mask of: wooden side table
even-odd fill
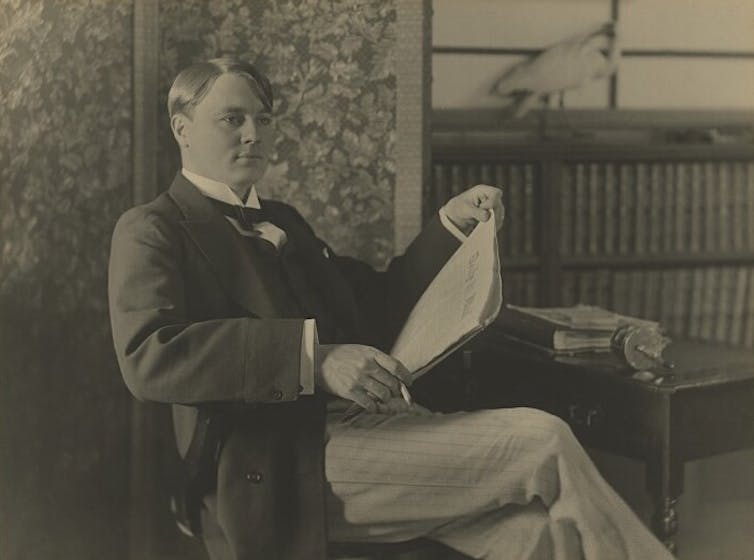
[[[468,408],[489,408],[505,406],[530,406],[548,411],[566,420],[583,445],[645,461],[646,481],[654,503],[652,530],[671,550],[675,550],[673,539],[678,527],[676,503],[683,490],[684,465],[687,461],[754,446],[754,350],[702,342],[674,341],[664,355],[677,365],[673,370],[654,369],[651,376],[631,370],[609,352],[584,354],[577,356],[552,356],[506,340],[492,330],[482,334],[465,351],[464,362],[468,370],[470,384]]]

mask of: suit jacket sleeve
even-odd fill
[[[303,321],[298,319],[222,318],[198,321],[192,320],[188,313],[186,284],[183,269],[185,262],[179,225],[141,207],[129,211],[117,222],[112,241],[108,286],[112,330],[116,354],[124,379],[131,391],[138,399],[187,404],[218,401],[269,402],[289,401],[298,398],[300,359]]]

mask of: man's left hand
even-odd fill
[[[448,219],[466,235],[470,234],[478,222],[486,222],[490,216],[489,210],[494,210],[497,230],[501,228],[504,218],[504,207],[502,201],[502,190],[497,187],[483,184],[479,184],[459,194],[448,201],[443,208]]]

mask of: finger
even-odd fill
[[[356,387],[349,393],[348,397],[354,402],[369,412],[373,413],[377,411],[377,404],[368,394],[366,390],[360,387]]]
[[[488,209],[477,207],[471,207],[470,212],[471,216],[478,222],[485,222],[490,218],[490,213]]]
[[[500,188],[483,185],[484,189],[480,190],[479,202],[478,207],[488,209],[496,208],[498,204],[500,204],[502,200],[502,192]]]
[[[372,377],[367,377],[363,379],[362,386],[366,391],[381,401],[385,402],[393,397],[391,390],[385,385],[376,380]]]
[[[378,403],[377,408],[379,413],[388,414],[397,414],[401,413],[410,412],[411,408],[407,403],[401,399],[395,399],[395,398],[385,403]]]
[[[385,371],[407,384],[410,384],[412,380],[410,373],[402,363],[391,356],[383,353],[376,353],[373,357],[376,363]],[[397,389],[399,390],[399,385]]]
[[[505,207],[501,201],[495,209],[495,213],[497,224],[498,231],[502,226],[504,222],[505,218]]]
[[[388,372],[383,369],[376,369],[370,372],[371,378],[377,383],[386,388],[392,397],[400,395],[400,385],[401,383],[399,378]]]
[[[505,207],[502,201],[502,200],[496,205],[495,209],[496,215],[500,217],[501,221],[505,216]]]

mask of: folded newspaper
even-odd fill
[[[488,221],[479,223],[470,235],[450,258],[425,291],[411,312],[390,353],[395,358],[402,362],[416,379],[491,323],[500,311],[503,299],[495,222],[494,215]]]

